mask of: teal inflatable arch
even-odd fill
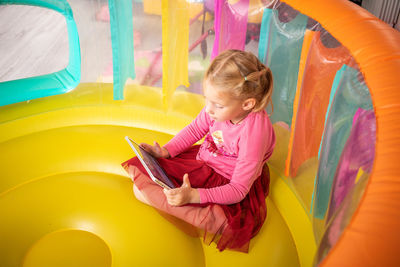
[[[68,32],[69,50],[69,61],[67,66],[63,69],[53,73],[32,77],[8,81],[0,83],[0,106],[11,104],[24,101],[68,92],[75,88],[79,83],[81,78],[81,58],[79,38],[76,24],[73,17],[72,9],[66,0],[1,0],[0,5],[12,4],[19,5],[29,5],[47,8],[58,12],[64,16],[66,20],[66,24]]]

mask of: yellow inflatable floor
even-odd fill
[[[136,200],[132,192],[132,182],[119,164],[134,155],[124,138],[127,134],[141,142],[152,142],[156,140],[163,144],[192,119],[202,106],[201,96],[178,92],[174,98],[172,106],[167,113],[162,111],[161,94],[158,89],[132,86],[126,89],[125,101],[112,101],[112,85],[82,84],[71,93],[0,107],[0,266],[200,266],[299,266],[310,262],[309,257],[304,261],[299,243],[272,198],[267,198],[268,218],[261,231],[251,242],[250,253],[246,254],[232,251],[219,252],[213,245],[205,246],[200,238],[193,237],[178,228],[154,209]],[[275,186],[278,174],[272,170],[271,195],[279,195]]]

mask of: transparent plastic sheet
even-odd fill
[[[298,73],[299,69],[299,65],[304,35],[308,18],[285,4],[281,3],[272,9],[265,8],[264,12],[260,35],[259,53],[259,57],[262,62],[272,69],[274,80],[274,89],[272,97],[274,105],[274,110],[271,117],[273,123],[278,122],[283,122],[290,127],[292,119],[294,98],[295,98]]]
[[[324,129],[325,117],[329,102],[329,97],[335,74],[341,68],[343,64],[347,64],[351,58],[348,50],[344,47],[322,28],[318,27],[311,44],[306,63],[300,91],[297,113],[294,129],[293,141],[289,145],[290,152],[286,167],[289,171],[290,177],[296,177],[298,170],[306,161],[317,157],[322,135]]]
[[[170,24],[170,30],[174,31],[176,35],[172,39],[173,35],[169,36],[169,44],[171,52],[177,52],[175,61],[171,59],[169,66],[173,68],[187,72],[183,75],[182,73],[178,75],[179,79],[175,86],[170,87],[173,89],[186,90],[192,92],[201,94],[203,73],[209,64],[211,50],[214,38],[213,22],[214,4],[211,0],[206,1],[193,1],[179,2],[181,6],[185,5],[185,11],[181,14],[189,16],[189,20],[184,25],[179,22],[175,24]],[[161,47],[162,43],[162,0],[145,0],[142,2],[137,0],[133,4],[134,35],[135,45],[135,68],[137,76],[133,83],[138,84],[163,88],[163,55]],[[185,32],[189,31],[189,40],[184,42],[176,38],[182,38],[182,27],[186,27]],[[187,60],[180,60],[181,53],[186,53]],[[186,52],[180,47],[185,46]],[[176,19],[174,15],[171,19]],[[177,4],[178,2],[170,2]],[[179,65],[174,63],[179,62]]]
[[[135,71],[136,75],[134,79],[128,78],[126,84],[138,84],[158,87],[162,88],[162,54],[161,50],[162,38],[161,5],[161,0],[152,0],[136,1],[132,1],[133,40],[133,44]],[[101,67],[98,71],[97,81],[105,83],[113,83],[113,66],[111,50],[110,16],[108,2],[107,0],[92,0],[98,2],[95,14],[94,15],[96,23],[102,28],[106,27],[103,31],[102,35],[98,36],[99,40],[98,44],[101,51],[99,58],[102,60]],[[109,47],[105,48],[105,43]]]
[[[365,190],[373,164],[375,152],[376,132],[376,120],[374,111],[370,110],[358,109],[355,115],[352,129],[340,159],[333,183],[330,204],[326,221],[325,231],[321,240],[314,263],[315,266],[320,263],[339,239],[343,231],[348,225],[355,211],[358,207]]]
[[[258,54],[259,41],[260,37],[260,32],[262,21],[263,14],[266,7],[271,5],[269,1],[249,0],[248,15],[246,31],[245,42],[244,50],[252,53],[257,56]]]
[[[206,0],[204,1],[189,1],[190,22],[189,23],[189,57],[188,66],[189,86],[185,90],[193,93],[202,94],[202,82],[205,71],[210,63],[210,58],[215,36],[214,31],[214,0]]]
[[[77,24],[80,40],[82,64],[81,70],[82,76],[81,82],[76,91],[68,95],[69,101],[62,102],[64,108],[75,105],[90,95],[93,100],[101,105],[113,99],[113,94],[104,88],[104,83],[113,84],[113,63],[110,19],[108,0],[92,0],[88,1],[74,0],[67,0],[70,2]]]
[[[225,1],[203,0],[188,0],[190,7],[189,51],[189,86],[186,91],[202,94],[202,82],[204,74],[212,58],[211,54],[216,45],[217,39],[229,38],[222,42],[233,45],[236,49],[240,48],[252,52],[257,55],[262,17],[264,8],[274,2],[273,0],[269,1],[252,0],[248,1],[248,10],[246,14],[237,13],[238,6],[241,11],[244,5],[237,2]],[[222,15],[229,19],[224,22],[229,24],[229,29],[231,29],[232,23],[240,23],[241,32],[237,32],[237,28],[233,29],[235,35],[233,39],[231,34],[227,34],[225,26],[214,20],[221,19]],[[217,3],[223,7],[224,11],[220,8],[219,17],[215,11],[215,7]],[[215,25],[221,25],[216,30]],[[243,16],[243,15],[247,16],[247,22]],[[225,30],[219,31],[220,27]],[[230,5],[233,3],[235,9]],[[227,35],[220,35],[225,32]],[[240,40],[240,45],[236,44]],[[232,14],[237,15],[233,17]]]
[[[368,88],[363,81],[358,81],[362,75],[355,69],[344,65],[337,73],[334,81],[330,99],[330,103],[327,114],[323,139],[320,150],[319,157],[319,163],[318,172],[316,178],[316,185],[314,199],[313,216],[320,219],[324,218],[328,209],[329,199],[333,181],[341,154],[348,139],[353,123],[353,118],[359,109],[372,110],[372,100]],[[375,146],[373,141],[370,146]]]
[[[110,18],[109,16],[107,0],[92,0],[88,1],[74,0],[69,0],[77,25],[80,41],[82,64],[81,70],[82,76],[81,83],[96,82],[101,82],[103,72],[110,63],[112,70],[112,52],[111,41]],[[103,7],[107,7],[107,11],[102,14],[101,13]],[[112,82],[112,72],[110,81]],[[105,14],[105,13],[107,13],[107,19]]]

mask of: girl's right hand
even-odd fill
[[[145,143],[141,143],[140,146],[143,148],[153,156],[157,158],[169,158],[170,156],[170,155],[167,149],[163,147],[161,147],[155,140],[153,146]]]

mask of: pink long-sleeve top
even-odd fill
[[[239,124],[234,124],[229,121],[219,122],[211,119],[204,108],[194,120],[165,145],[172,158],[187,149],[205,136],[205,140],[201,145],[196,159],[204,162],[212,168],[218,173],[231,181],[227,184],[222,186],[207,189],[203,188],[198,188],[200,199],[200,203],[206,203],[231,204],[239,202],[247,195],[253,183],[260,175],[262,171],[263,165],[270,157],[273,151],[275,144],[275,136],[273,128],[268,115],[266,111],[252,112]]]

